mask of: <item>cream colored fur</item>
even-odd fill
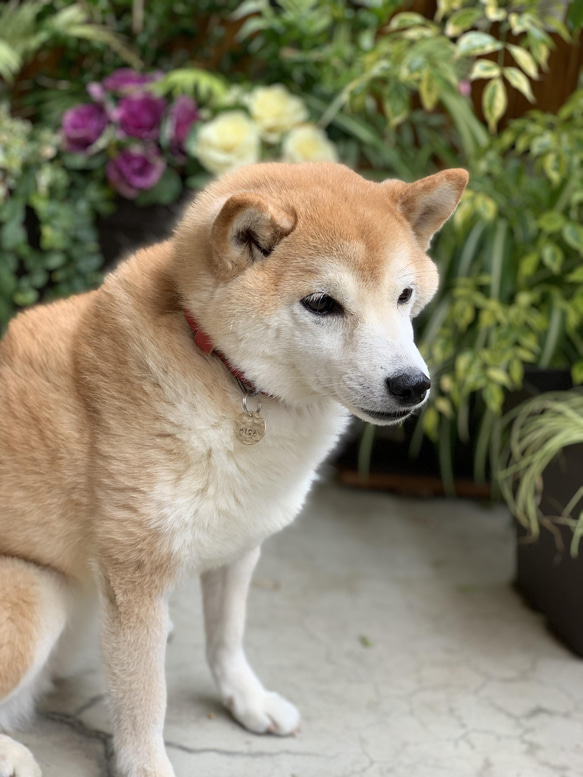
[[[89,600],[99,600],[103,660],[110,700],[118,767],[123,777],[173,777],[164,746],[163,729],[166,701],[164,658],[169,621],[166,598],[182,573],[202,575],[208,660],[223,700],[239,722],[255,733],[293,734],[300,716],[291,703],[264,688],[244,657],[243,638],[247,589],[263,540],[291,522],[300,510],[317,468],[347,425],[350,411],[368,420],[367,411],[392,415],[401,409],[386,387],[392,375],[427,369],[414,344],[411,320],[436,291],[437,272],[425,253],[431,236],[453,212],[468,178],[464,171],[447,171],[414,184],[368,182],[338,164],[288,166],[275,164],[243,168],[216,182],[193,202],[171,240],[141,251],[121,264],[97,291],[26,312],[15,319],[0,346],[0,695],[0,723],[7,730],[30,712],[35,696],[68,661],[58,660]],[[234,422],[241,409],[242,391],[219,359],[196,348],[183,309],[193,314],[218,348],[269,396],[262,400],[267,433],[259,444],[245,447],[234,436]],[[11,738],[0,736],[0,777],[36,777],[40,772],[31,754]],[[317,316],[301,302],[315,293],[330,295],[342,306],[343,315]],[[403,289],[411,289],[411,300],[398,302]]]

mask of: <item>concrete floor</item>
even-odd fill
[[[583,665],[548,634],[540,617],[527,609],[511,588],[513,545],[507,512],[466,502],[404,500],[384,494],[349,491],[324,483],[314,491],[307,509],[293,527],[266,543],[250,598],[247,646],[249,657],[265,684],[297,703],[303,715],[302,730],[295,738],[258,737],[243,730],[220,708],[204,659],[198,582],[192,581],[175,594],[172,612],[176,631],[167,656],[169,699],[165,740],[178,777],[543,777],[583,775]],[[47,777],[108,777],[113,774],[108,720],[98,671],[61,686],[47,701],[34,729],[20,738],[34,751]]]

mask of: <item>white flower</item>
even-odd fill
[[[247,104],[252,117],[258,125],[263,139],[271,143],[277,143],[284,133],[305,121],[308,117],[308,112],[303,101],[289,92],[286,87],[280,84],[276,84],[268,87],[259,87],[253,90],[247,99]]]
[[[296,162],[337,161],[338,157],[336,149],[323,130],[312,124],[303,124],[289,132],[283,141],[282,154],[283,162]]]
[[[228,111],[218,115],[215,119],[202,126],[198,132],[192,152],[206,169],[215,174],[223,173],[242,165],[254,163],[259,160],[260,148],[260,138],[258,126],[242,111]]]

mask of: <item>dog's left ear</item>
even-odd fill
[[[214,222],[211,234],[213,261],[217,275],[224,280],[230,279],[254,262],[263,260],[271,254],[281,240],[292,232],[296,223],[296,216],[293,210],[274,204],[259,194],[252,192],[242,192],[233,195],[225,202]]]
[[[467,171],[460,169],[453,169],[443,171],[410,184],[394,181],[387,181],[385,185],[389,186],[399,210],[407,219],[424,250],[428,247],[432,236],[454,212],[458,204],[469,179]]]

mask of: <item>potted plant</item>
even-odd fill
[[[497,480],[502,494],[514,517],[517,531],[517,560],[516,587],[532,606],[543,612],[551,629],[577,654],[583,656],[583,557],[580,553],[580,544],[583,533],[583,389],[574,389],[567,392],[544,393],[521,404],[504,417],[504,427],[508,440],[499,462]]]

